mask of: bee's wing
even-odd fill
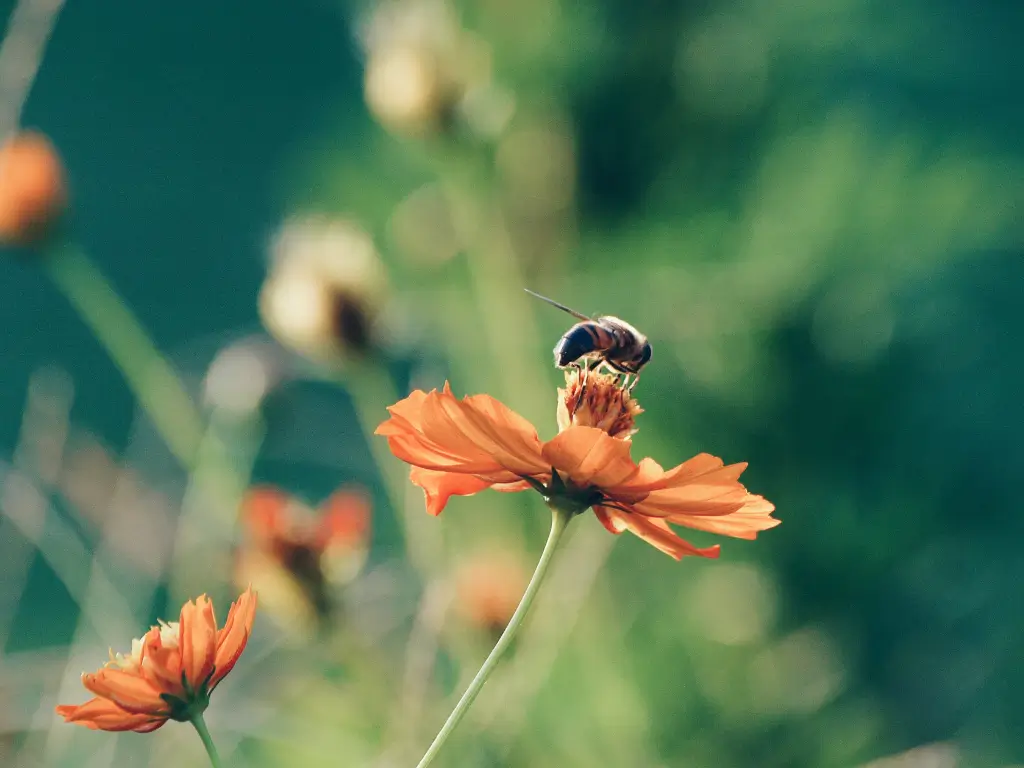
[[[552,305],[573,316],[582,321],[592,321],[594,318],[589,317],[551,299],[541,295],[529,289],[523,288],[527,293]]]

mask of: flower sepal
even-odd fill
[[[557,470],[552,466],[551,473],[551,481],[546,485],[535,478],[527,477],[523,478],[527,483],[541,494],[546,504],[552,509],[564,514],[569,519],[585,512],[604,499],[603,494],[597,489],[593,487],[579,488],[565,482]]]
[[[191,722],[197,715],[201,715],[208,708],[210,701],[210,695],[209,682],[212,677],[212,673],[199,685],[197,689],[193,689],[186,676],[182,672],[182,687],[185,692],[185,697],[181,698],[169,693],[160,693],[160,699],[167,703],[169,708],[168,718],[180,722]]]

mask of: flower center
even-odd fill
[[[166,622],[160,619],[159,625],[161,644],[163,648],[177,648],[179,644],[180,632],[180,626],[179,622]]]
[[[128,653],[116,653],[111,649],[109,653],[109,659],[107,666],[129,672],[139,671],[143,661],[142,657],[145,641],[145,637],[132,640],[132,650]],[[159,629],[161,645],[165,648],[177,648],[179,644],[180,632],[180,622],[167,622],[160,620],[158,626],[152,629]]]
[[[142,652],[144,643],[142,638],[137,638],[132,640],[132,648],[130,652],[126,654],[120,653],[115,653],[111,648],[109,652],[109,659],[107,666],[130,672],[135,672],[140,668]]]
[[[584,373],[577,369],[571,369],[566,372],[566,388],[558,390],[559,396],[557,419],[560,433],[573,426],[596,427],[617,438],[628,440],[636,432],[635,417],[642,412],[642,408],[626,389],[621,386],[619,377],[591,370]]]

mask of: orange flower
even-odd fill
[[[519,560],[506,553],[498,551],[479,553],[460,564],[454,575],[455,596],[458,608],[468,623],[497,635],[504,630],[518,605],[530,577]]]
[[[0,242],[27,245],[41,237],[63,211],[66,203],[66,190],[63,166],[54,148],[45,136],[34,132],[23,132],[10,137],[0,148]]]
[[[210,693],[231,670],[244,650],[252,628],[256,606],[256,595],[248,588],[231,607],[224,627],[218,631],[212,604],[205,595],[182,607],[179,622],[162,623],[151,628],[141,639],[134,640],[130,654],[110,653],[110,661],[95,674],[83,673],[82,683],[96,697],[81,705],[59,705],[55,711],[68,721],[98,730],[149,732],[161,727],[168,719],[187,721],[208,706]]]
[[[567,389],[561,390],[558,414],[560,434],[544,443],[528,421],[487,394],[457,399],[446,384],[443,392],[416,392],[389,408],[391,417],[379,426],[376,433],[387,437],[392,453],[413,466],[409,478],[425,492],[428,512],[439,515],[452,495],[471,495],[488,488],[504,491],[538,490],[549,504],[577,514],[592,507],[599,520],[614,534],[628,530],[678,560],[686,554],[717,558],[719,547],[697,548],[677,536],[670,523],[748,540],[781,522],[771,517],[774,506],[762,497],[750,494],[737,480],[747,464],[724,465],[721,459],[702,453],[667,471],[649,457],[635,463],[629,455],[635,415],[641,412],[634,399],[619,386],[617,377],[589,372],[584,386],[578,371],[567,374]]]
[[[242,502],[241,517],[246,536],[236,554],[234,569],[235,582],[240,585],[252,583],[259,589],[264,607],[280,619],[282,624],[294,629],[328,617],[332,609],[330,586],[351,581],[366,562],[370,529],[371,503],[362,489],[342,488],[335,492],[315,510],[282,490],[268,485],[249,490]]]

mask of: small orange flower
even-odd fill
[[[63,166],[53,146],[44,135],[33,132],[23,132],[10,137],[0,148],[0,242],[27,246],[43,235],[63,211],[66,203],[66,189]]]
[[[360,488],[341,488],[315,509],[276,487],[262,486],[249,490],[242,502],[241,517],[246,535],[236,554],[234,569],[235,582],[240,585],[252,583],[259,589],[264,607],[292,629],[328,617],[332,609],[330,586],[351,581],[365,565],[368,549],[372,508],[368,497]]]
[[[488,552],[477,554],[459,565],[454,577],[455,595],[459,611],[470,624],[490,632],[496,636],[504,630],[518,605],[529,580],[529,575],[519,560],[504,552]]]
[[[568,373],[566,390],[560,390],[559,434],[550,441],[542,442],[532,424],[488,394],[457,399],[446,384],[444,391],[416,392],[389,408],[391,417],[379,426],[376,433],[387,437],[392,453],[412,466],[410,481],[424,489],[429,513],[439,515],[452,495],[471,495],[488,488],[504,491],[539,490],[549,504],[578,513],[592,507],[599,520],[613,534],[628,530],[678,560],[686,554],[717,558],[720,547],[697,548],[677,536],[670,523],[738,538],[753,539],[759,531],[773,527],[780,522],[770,516],[775,507],[761,496],[751,494],[737,481],[746,463],[724,466],[721,459],[702,453],[667,471],[649,457],[635,464],[630,453],[635,416],[641,409],[614,377],[590,371],[584,384],[578,372]]]
[[[321,504],[319,510],[308,509],[305,504],[281,490],[270,486],[251,489],[242,502],[242,516],[247,529],[254,542],[263,548],[285,550],[298,547],[309,549],[319,553],[336,549],[354,550],[365,546],[370,530],[371,506],[367,495],[360,489],[348,487],[337,490]]]
[[[168,719],[187,721],[207,708],[211,692],[232,669],[246,646],[252,627],[256,606],[256,595],[248,588],[231,607],[224,627],[218,631],[212,604],[205,595],[182,607],[179,622],[162,623],[151,628],[141,639],[134,640],[130,654],[110,653],[110,661],[95,674],[83,673],[82,683],[96,697],[81,705],[59,705],[55,711],[67,721],[97,730],[149,732],[161,727]]]

